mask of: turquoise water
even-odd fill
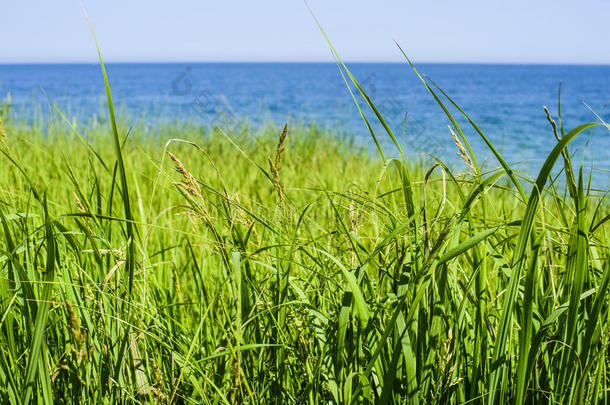
[[[115,102],[133,117],[145,114],[150,119],[199,120],[203,123],[220,122],[237,126],[244,120],[255,127],[267,121],[317,123],[354,136],[369,143],[370,137],[335,64],[319,63],[288,64],[278,63],[195,63],[191,64],[111,64],[107,66]],[[492,65],[462,64],[420,64],[418,68],[439,84],[480,126],[510,162],[525,170],[536,170],[556,142],[542,108],[545,104],[556,117],[558,85],[562,82],[562,106],[566,128],[597,119],[584,102],[605,120],[610,121],[610,66]],[[349,66],[384,114],[409,153],[432,153],[444,159],[454,159],[455,151],[444,114],[407,64],[350,64]],[[32,116],[35,106],[47,106],[51,100],[69,115],[85,120],[91,114],[103,112],[103,85],[99,66],[95,64],[50,65],[0,65],[0,96],[10,93],[13,110]],[[610,170],[610,131],[598,129],[577,139],[572,148],[576,160],[584,157],[585,166]],[[471,129],[467,134],[479,156],[488,156],[484,146]],[[608,173],[603,171],[595,175],[608,178]],[[386,142],[386,147],[391,154],[391,145]],[[489,168],[497,166],[490,160]],[[42,108],[44,115],[51,109]]]

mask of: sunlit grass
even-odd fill
[[[119,402],[240,403],[600,403],[608,394],[608,284],[610,280],[609,227],[610,212],[606,194],[591,189],[588,174],[572,164],[567,147],[570,140],[596,123],[570,129],[556,128],[556,146],[533,180],[513,170],[472,121],[472,133],[487,142],[498,168],[483,170],[471,151],[466,134],[445,105],[458,106],[429,80],[421,78],[452,124],[446,139],[465,160],[459,168],[407,159],[390,128],[344,64],[338,63],[346,83],[386,129],[384,136],[370,130],[381,156],[313,127],[223,130],[176,123],[149,128],[144,121],[122,124],[115,120],[107,77],[110,122],[72,126],[60,118],[51,125],[29,125],[19,120],[4,122],[1,144],[0,201],[0,399],[13,403],[115,403]],[[386,157],[381,146],[385,135],[397,149]]]

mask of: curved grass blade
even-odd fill
[[[42,289],[42,293],[38,301],[36,316],[32,339],[30,345],[26,375],[24,380],[21,398],[23,403],[28,404],[32,398],[41,362],[44,361],[41,350],[50,307],[50,302],[54,287],[55,263],[56,248],[52,225],[48,213],[46,195],[44,195],[43,205],[45,216],[46,264],[44,276],[44,285]]]
[[[502,312],[497,339],[495,343],[492,362],[498,366],[491,372],[488,401],[489,405],[495,404],[496,395],[505,396],[504,389],[506,385],[507,373],[507,366],[505,357],[508,351],[513,327],[512,322],[513,310],[517,295],[522,267],[526,259],[525,252],[542,191],[555,163],[565,146],[574,138],[583,131],[598,125],[597,123],[589,123],[578,126],[565,135],[552,150],[543,165],[538,175],[533,189],[530,195],[518,239],[517,245],[513,254],[512,263],[512,272],[510,276],[509,283],[502,307]],[[501,376],[505,381],[501,382]]]
[[[113,136],[114,146],[121,186],[121,192],[123,203],[126,222],[126,231],[128,242],[125,269],[128,275],[128,291],[131,296],[133,285],[133,277],[135,269],[135,242],[133,224],[133,217],[130,202],[126,171],[123,159],[121,141],[119,135],[108,77],[99,46],[92,24],[85,10],[84,11],[92,33],[95,42],[103,77],[109,114]]]

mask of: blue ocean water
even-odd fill
[[[354,136],[372,145],[368,132],[336,65],[329,63],[187,63],[181,64],[111,64],[107,66],[114,102],[133,119],[143,115],[150,119],[200,120],[204,123],[219,122],[236,126],[244,120],[255,127],[268,121],[314,123]],[[507,160],[523,170],[536,172],[556,141],[541,106],[546,105],[556,119],[558,103],[558,86],[562,83],[562,109],[565,129],[569,129],[579,124],[598,120],[591,110],[610,123],[610,66],[498,65],[468,64],[419,64],[418,69],[432,79],[462,107],[502,152]],[[408,154],[430,153],[445,159],[454,159],[456,150],[447,126],[448,119],[407,64],[378,64],[356,63],[348,65],[384,115]],[[84,120],[92,114],[104,113],[104,92],[100,69],[96,64],[0,65],[0,97],[10,94],[14,113],[33,117],[37,107],[50,105],[52,101],[67,114]],[[602,127],[582,135],[573,144],[571,152],[588,167],[603,169],[594,176],[607,178],[610,167],[610,132]],[[486,148],[464,119],[460,119],[478,157],[490,157]],[[377,123],[374,127],[390,154],[393,147]],[[355,96],[371,120],[376,120],[365,107],[362,97]],[[52,109],[42,108],[43,114],[51,114]],[[488,168],[498,166],[489,159]]]

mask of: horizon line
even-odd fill
[[[143,65],[148,64],[253,64],[336,64],[336,61],[322,60],[255,60],[218,60],[198,61],[194,60],[174,61],[157,61],[153,60],[147,61],[109,60],[105,60],[104,64],[117,64],[134,65],[139,64]],[[421,60],[413,62],[416,64],[473,65],[524,65],[557,66],[597,66],[601,67],[610,66],[610,62],[556,62],[526,61],[522,62],[508,61],[442,61]],[[0,61],[0,66],[21,65],[99,65],[99,61],[94,61]],[[347,64],[408,64],[407,60],[403,61],[390,60],[386,61],[350,60],[342,61]]]

